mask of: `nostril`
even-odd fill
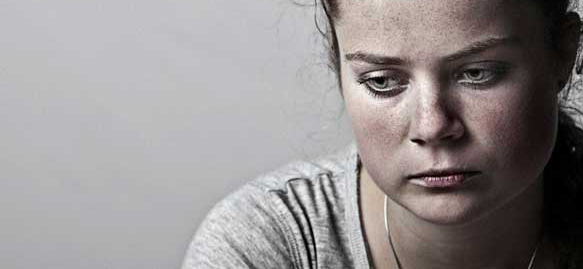
[[[458,121],[452,121],[442,124],[437,128],[428,131],[428,129],[418,129],[409,139],[411,142],[420,146],[424,146],[429,144],[433,144],[448,143],[458,140],[463,136],[464,136],[465,130],[464,126]]]
[[[424,145],[425,143],[426,142],[421,139],[414,138],[410,140],[412,141],[412,142],[419,145]]]
[[[453,134],[448,134],[450,135],[447,135],[441,138],[443,140],[453,140],[457,138],[457,135]]]

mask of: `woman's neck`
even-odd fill
[[[388,198],[387,213],[390,232],[397,256],[403,268],[527,268],[531,256],[540,239],[542,233],[543,199],[542,180],[538,180],[522,193],[504,206],[486,214],[485,216],[466,224],[453,226],[435,224],[420,218]],[[383,209],[379,210],[384,200],[384,194],[370,178],[365,170],[361,175],[361,193],[363,217],[366,235],[369,239],[369,245],[377,250],[371,250],[376,264],[378,268],[391,268],[395,266],[385,266],[394,262],[393,258],[384,257],[384,262],[377,263],[382,253],[392,256],[392,251],[384,230],[384,226],[377,222],[385,220],[380,217]],[[375,203],[375,206],[367,206],[367,203]],[[366,221],[377,223],[372,224]]]

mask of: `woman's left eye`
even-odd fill
[[[501,78],[505,71],[505,68],[501,67],[487,66],[489,67],[474,67],[468,68],[463,70],[455,76],[456,82],[462,84],[472,86],[477,86],[486,85],[495,82]]]
[[[494,78],[495,74],[495,73],[490,70],[482,69],[470,69],[465,71],[461,74],[461,78],[457,82],[463,83],[478,84],[482,84],[488,82]]]

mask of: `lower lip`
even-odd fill
[[[431,188],[447,188],[458,187],[463,185],[471,178],[478,173],[465,173],[463,174],[454,174],[445,176],[425,177],[414,178],[410,180],[413,184]]]

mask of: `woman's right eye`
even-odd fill
[[[393,71],[376,71],[367,73],[360,77],[358,80],[359,83],[364,85],[371,94],[375,97],[389,97],[397,95],[408,87],[408,81],[403,74]]]

